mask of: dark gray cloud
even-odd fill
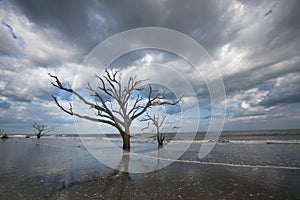
[[[0,1],[0,14],[2,22],[0,29],[0,70],[1,74],[0,85],[1,99],[0,108],[5,109],[15,106],[23,115],[19,117],[9,116],[10,121],[16,120],[20,123],[22,116],[26,122],[26,114],[34,113],[34,119],[48,119],[52,122],[58,123],[57,117],[62,115],[51,113],[49,109],[55,110],[54,106],[41,106],[52,102],[50,94],[58,94],[62,99],[70,100],[70,96],[64,93],[60,93],[51,86],[47,71],[56,74],[71,84],[79,69],[79,65],[85,57],[98,43],[115,34],[129,29],[149,26],[169,28],[183,33],[191,37],[201,44],[208,52],[218,67],[223,78],[228,98],[228,124],[238,125],[237,120],[245,122],[257,119],[285,118],[295,120],[295,116],[287,114],[300,102],[299,91],[299,84],[300,46],[299,1],[293,0],[259,1],[229,0],[221,1],[144,0],[140,1],[126,0],[121,1],[115,0],[72,1],[68,0],[62,1],[56,0],[46,1],[30,0],[26,1],[18,0]],[[196,80],[192,68],[171,53],[149,49],[129,53],[116,60],[113,65],[126,67],[141,65],[145,62],[156,62],[172,66],[176,69],[185,68],[181,73],[185,72],[197,94],[198,104],[190,100],[186,102],[187,107],[199,106],[210,110],[210,98],[208,90],[203,79]],[[181,87],[177,77],[170,77],[166,78],[169,84],[177,88]],[[8,116],[0,115],[1,123],[7,122]],[[178,107],[168,109],[168,113],[177,113]],[[157,79],[166,77],[165,73],[156,73]],[[280,110],[283,115],[277,115],[275,110]],[[266,15],[272,8],[272,12]]]
[[[86,1],[68,1],[61,1],[57,0],[53,1],[45,1],[43,2],[34,0],[30,0],[26,2],[16,0],[12,1],[30,21],[34,23],[41,29],[53,29],[60,33],[59,36],[61,39],[65,40],[81,49],[83,53],[87,53],[98,43],[109,36],[106,32],[111,19],[110,13],[110,9],[107,8],[102,4],[96,1],[91,1],[87,3]]]
[[[130,0],[122,1],[115,0],[109,1],[93,1],[87,2],[83,0],[74,2],[69,0],[65,1],[56,0],[43,2],[35,0],[24,1],[18,0],[11,1],[33,22],[40,28],[45,29],[49,28],[57,30],[65,40],[78,46],[85,52],[89,51],[97,44],[109,36],[132,28],[158,26],[173,29],[184,33],[196,39],[207,49],[212,53],[222,43],[230,38],[234,33],[234,29],[228,30],[225,35],[222,30],[226,29],[229,19],[233,17],[232,13],[228,14],[221,12],[228,10],[230,3],[226,2],[222,3],[215,1],[168,1],[149,0],[147,1],[134,1]]]
[[[254,66],[251,68],[244,70],[239,71],[235,73],[231,74],[227,76],[223,76],[223,78],[226,88],[227,93],[233,92],[241,90],[246,90],[250,89],[254,87],[258,87],[261,85],[266,83],[266,82],[276,78],[280,77],[284,74],[286,75],[292,73],[296,73],[300,71],[299,64],[299,57],[295,63],[293,60],[294,59],[283,61],[283,63],[277,62],[271,61],[273,62],[263,63],[264,64],[258,66]],[[294,91],[293,87],[290,89]]]
[[[287,90],[283,90],[279,89],[280,90],[270,92],[270,94],[266,96],[264,100],[259,104],[266,107],[276,106],[274,105],[283,104],[296,103],[300,102],[300,94],[296,92],[300,91],[300,87],[297,87],[293,92],[292,94],[289,87]]]
[[[288,74],[285,78],[278,81],[277,85],[271,88],[267,95],[265,96],[259,104],[266,107],[277,106],[275,105],[286,104],[296,103],[300,102],[300,87],[299,82],[300,84],[300,78],[297,72],[293,74]]]

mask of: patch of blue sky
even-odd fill
[[[268,85],[262,85],[258,87],[258,90],[261,91],[268,91],[275,86],[272,84]]]
[[[0,109],[9,109],[11,106],[12,105],[8,102],[2,101],[0,101]]]
[[[56,94],[54,95],[56,96],[58,100],[70,101],[74,100],[72,98],[72,93],[62,90],[57,90]],[[66,88],[71,88],[70,84],[69,83],[64,83],[63,85],[68,87]]]
[[[181,109],[180,104],[177,104],[173,106],[166,106],[166,108],[165,109],[167,114],[171,115],[176,114],[181,112]]]
[[[139,92],[141,91],[134,90],[131,95],[130,98],[130,100],[134,100],[138,98],[138,96],[142,96],[143,98],[143,93]]]
[[[211,117],[211,111],[206,109],[200,108],[200,115],[201,119],[210,119]]]
[[[211,114],[211,110],[208,110],[203,108],[199,108],[199,110],[195,107],[194,107],[183,111],[183,117],[185,118],[189,118],[206,119],[210,118]]]
[[[59,89],[55,95],[56,96],[58,100],[71,101],[72,101],[72,94],[66,91],[60,90]]]

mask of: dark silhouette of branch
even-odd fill
[[[166,116],[165,115],[161,116],[159,114],[155,114],[151,115],[148,113],[147,113],[145,118],[144,118],[139,121],[148,121],[148,125],[144,128],[141,130],[143,131],[149,128],[150,127],[150,123],[154,125],[156,129],[157,136],[157,140],[159,147],[161,147],[163,146],[163,142],[165,138],[165,134],[162,134],[160,131],[161,127],[162,127],[164,122],[166,118]]]
[[[108,124],[116,128],[119,132],[123,139],[123,148],[129,151],[130,145],[130,127],[133,121],[146,112],[149,107],[161,105],[175,105],[180,101],[168,101],[165,97],[165,93],[160,93],[152,88],[149,83],[149,92],[145,98],[139,94],[137,95],[133,92],[145,90],[141,85],[146,80],[137,80],[137,76],[132,76],[127,80],[127,84],[123,84],[122,79],[121,70],[110,70],[106,69],[103,76],[94,75],[99,80],[100,84],[95,88],[88,83],[87,88],[91,96],[95,97],[95,102],[92,102],[71,88],[64,86],[58,77],[49,73],[49,76],[55,80],[51,84],[55,87],[70,93],[77,97],[83,104],[85,104],[91,108],[96,110],[96,116],[86,116],[74,111],[71,102],[68,108],[61,104],[53,94],[52,97],[59,108],[68,114],[74,116],[92,121]],[[117,107],[112,106],[113,101],[115,101]],[[110,99],[105,98],[107,95]]]
[[[0,128],[0,135],[1,139],[7,139],[8,137],[8,136],[5,131],[5,130]]]
[[[46,125],[41,125],[43,124],[37,123],[35,122],[33,125],[34,130],[35,128],[35,132],[36,134],[38,139],[42,136],[43,136],[48,133],[53,131],[55,129],[47,127]]]

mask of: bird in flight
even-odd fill
[[[181,127],[177,126],[174,126],[173,129],[179,129]]]
[[[272,13],[272,9],[268,11],[264,16],[266,16]]]

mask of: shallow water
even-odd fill
[[[242,143],[221,142],[217,143],[212,151],[203,159],[198,158],[198,153],[201,143],[196,142],[176,161],[164,168],[154,172],[141,174],[123,173],[107,167],[94,158],[85,148],[79,138],[63,137],[46,137],[39,140],[32,138],[12,138],[0,141],[0,152],[2,152],[0,159],[0,199],[121,199],[125,197],[132,199],[152,199],[156,198],[163,199],[300,199],[300,193],[298,189],[300,185],[300,144],[296,143],[288,144],[284,143],[274,144],[254,142]],[[251,138],[248,133],[245,137],[233,135],[229,140],[245,141],[290,140],[298,140],[297,134],[292,137],[280,135],[256,135]],[[146,145],[143,141],[133,141],[132,150],[136,152],[149,152],[157,147],[155,141],[149,140]],[[122,145],[116,139],[116,145]]]

